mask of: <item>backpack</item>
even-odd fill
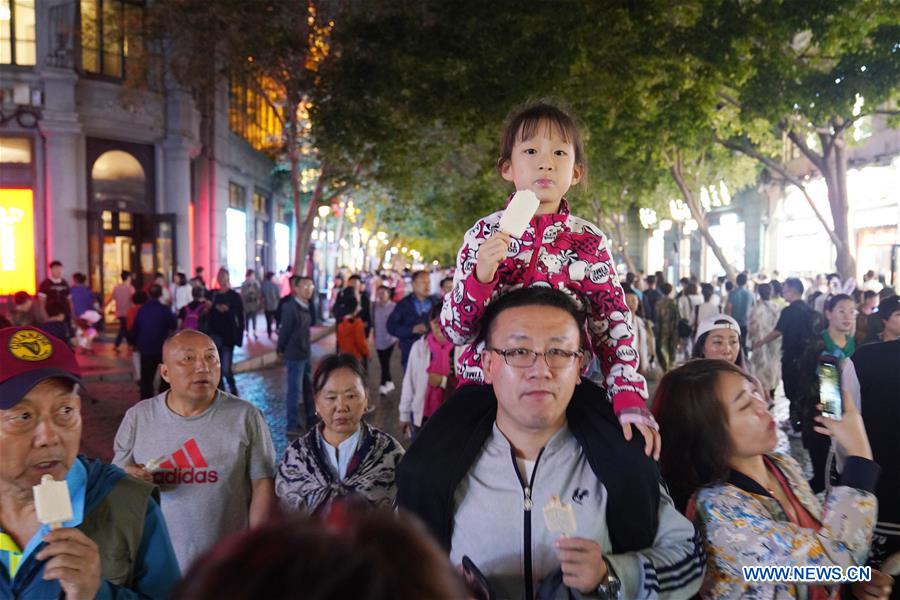
[[[193,309],[191,309],[189,304],[184,308],[185,316],[182,323],[181,330],[191,329],[201,331],[201,316],[205,307],[203,303],[198,303],[198,305]]]

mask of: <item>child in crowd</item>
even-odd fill
[[[390,362],[392,351],[397,341],[387,330],[387,320],[397,304],[391,300],[391,289],[385,285],[380,285],[377,289],[376,301],[372,305],[375,345],[379,361],[381,374],[379,392],[383,395],[389,393],[395,389],[390,372]]]
[[[418,430],[456,389],[456,378],[453,366],[454,360],[454,345],[444,334],[440,327],[441,304],[435,304],[429,314],[430,332],[416,340],[411,349],[409,359],[403,380],[399,412],[401,429],[407,438],[413,438]]]
[[[75,330],[76,344],[81,349],[84,354],[93,354],[92,346],[93,340],[97,337],[98,333],[96,326],[102,319],[100,313],[95,310],[87,310],[75,319]]]
[[[593,224],[571,214],[564,196],[571,186],[584,180],[587,164],[581,134],[572,117],[556,106],[541,101],[514,113],[508,120],[501,135],[500,155],[497,165],[500,176],[519,190],[532,190],[537,196],[541,205],[520,239],[498,229],[503,211],[498,211],[479,220],[466,234],[459,253],[452,292],[444,300],[441,323],[444,332],[455,345],[469,344],[475,337],[487,304],[501,294],[523,285],[547,285],[570,293],[587,313],[586,345],[598,356],[608,392],[626,437],[630,440],[632,423],[639,428],[647,442],[648,453],[657,447],[657,425],[647,406],[647,382],[638,372],[639,357],[634,347],[634,333],[630,314],[604,234]],[[462,381],[482,381],[481,354],[491,350],[480,344],[467,346],[456,369]]]
[[[337,326],[337,343],[341,352],[353,355],[366,367],[368,362],[369,350],[365,332],[365,323],[359,316],[360,306],[355,297],[351,296],[344,301],[348,311]]]

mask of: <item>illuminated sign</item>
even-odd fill
[[[34,227],[33,220],[33,191],[29,189],[0,189],[0,295],[9,295],[24,290],[33,296],[36,292]]]
[[[244,279],[247,266],[247,238],[246,213],[233,208],[227,208],[226,214],[227,258],[227,265],[232,285],[239,285]]]

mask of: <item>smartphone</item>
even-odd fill
[[[495,600],[496,597],[487,579],[480,570],[468,556],[463,556],[462,563],[463,574],[470,597],[476,600]]]
[[[830,356],[824,356],[819,359],[817,371],[819,382],[820,402],[823,406],[822,415],[833,420],[842,420],[843,408],[840,381],[840,373],[837,358]]]

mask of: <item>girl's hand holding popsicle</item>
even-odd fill
[[[475,271],[476,278],[482,283],[488,283],[493,280],[500,263],[506,258],[507,251],[511,240],[510,234],[499,230],[479,246]]]
[[[500,219],[498,231],[488,239],[479,247],[475,272],[476,278],[482,283],[487,283],[493,280],[500,263],[505,259],[512,236],[521,237],[539,207],[539,201],[536,195],[530,190],[520,190],[514,194]]]

